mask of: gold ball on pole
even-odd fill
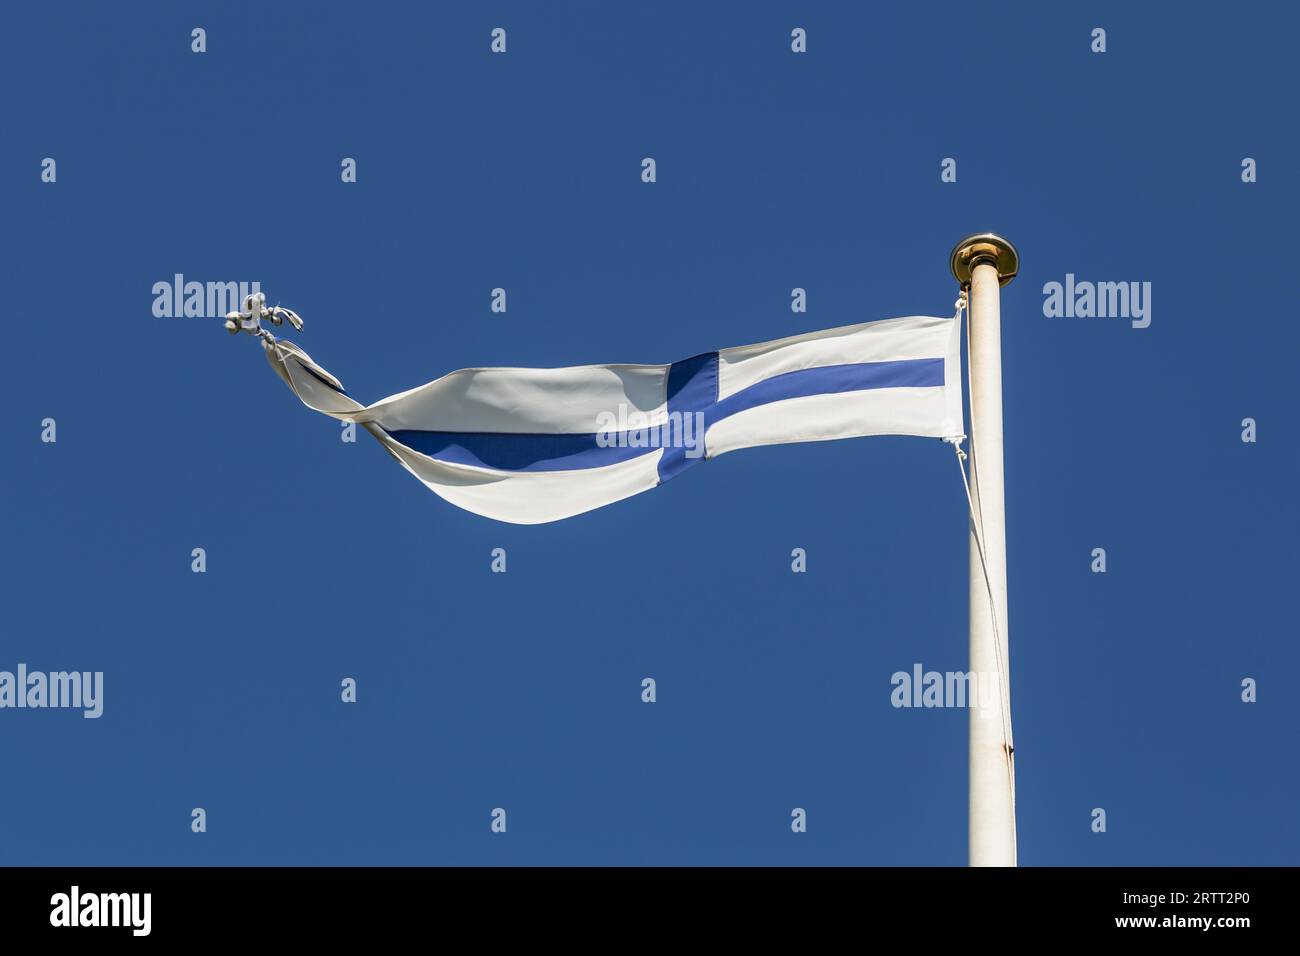
[[[970,286],[973,267],[980,261],[990,261],[998,271],[1000,285],[1005,286],[1016,276],[1019,266],[1019,255],[1014,245],[1008,240],[994,233],[979,233],[965,237],[956,244],[951,253],[950,266],[952,273],[962,287]]]

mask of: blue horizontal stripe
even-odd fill
[[[507,433],[475,433],[408,430],[397,430],[389,433],[394,439],[411,449],[441,461],[512,471],[548,471],[575,470],[610,465],[649,453],[653,448],[603,447],[598,444],[596,433],[525,434]]]
[[[792,371],[762,381],[719,401],[717,355],[715,351],[671,365],[668,376],[668,411],[687,415],[702,411],[706,428],[732,415],[762,405],[799,397],[894,387],[936,387],[945,384],[943,358],[848,364]],[[510,471],[554,471],[577,470],[615,464],[657,451],[657,447],[600,446],[597,433],[535,434],[398,430],[389,433],[397,442],[439,461]],[[659,465],[660,480],[665,480],[704,458],[686,456],[684,447],[667,447]],[[647,431],[627,433],[648,437]]]
[[[757,383],[703,409],[708,426],[739,412],[773,402],[822,394],[895,387],[931,387],[944,385],[944,358],[837,365],[798,370],[781,374]]]
[[[339,388],[322,376],[309,366],[299,361],[298,366],[324,385],[330,389],[344,395],[347,395],[346,390]]]

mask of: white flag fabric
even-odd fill
[[[904,435],[944,438],[962,435],[959,317],[910,317],[882,320],[707,353],[669,365],[594,365],[552,369],[512,368],[467,368],[364,407],[347,395],[339,381],[294,344],[267,335],[263,340],[269,362],[305,405],[322,413],[363,426],[414,476],[450,503],[480,515],[521,525],[548,522],[585,512],[652,488],[697,462],[745,447],[877,435]]]

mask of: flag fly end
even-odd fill
[[[244,331],[266,339],[272,335],[261,327],[261,322],[265,320],[278,327],[287,319],[292,327],[297,331],[301,331],[305,323],[296,312],[279,306],[267,307],[264,293],[257,292],[245,296],[242,311],[233,311],[226,314],[224,326],[232,335]]]

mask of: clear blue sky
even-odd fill
[[[0,864],[963,864],[966,857],[966,712],[891,708],[891,673],[967,667],[966,508],[950,449],[934,440],[887,438],[757,449],[726,456],[636,499],[551,526],[508,527],[457,510],[426,491],[366,436],[344,445],[337,424],[298,405],[248,337],[228,337],[216,319],[154,317],[152,284],[172,278],[254,281],[308,321],[297,341],[367,402],[464,366],[672,361],[710,349],[894,315],[951,313],[950,245],[967,232],[993,228],[1019,244],[1024,270],[1003,296],[1010,603],[1021,861],[1026,864],[1295,864],[1298,856],[1295,425],[1296,12],[1279,4],[850,4],[454,5],[154,4],[11,4],[0,23],[5,148],[0,153],[5,291],[1,668],[104,670],[105,713],[97,722],[66,711],[0,711]],[[1088,280],[1153,282],[1152,324],[1043,317],[1042,286],[1069,273]],[[494,26],[508,29],[508,54],[488,54]],[[492,807],[509,811],[507,835],[488,832]],[[1242,677],[1259,681],[1259,703],[1239,702]],[[1241,158],[1258,159],[1259,183],[1240,182]],[[1089,52],[1092,27],[1108,29],[1108,53]],[[338,701],[345,676],[359,680],[358,704]],[[1089,573],[1092,548],[1107,549],[1109,573]],[[808,54],[789,52],[794,26],[808,29]],[[791,808],[808,810],[808,833],[790,833]],[[640,703],[642,677],[658,680],[658,703]],[[192,807],[208,810],[208,833],[190,833]],[[940,183],[942,158],[958,159],[958,183]],[[807,549],[808,573],[790,573],[791,548]],[[508,289],[508,314],[488,311],[496,286]],[[495,547],[509,551],[507,575],[489,573]],[[658,183],[639,182],[644,156],[658,160]],[[358,183],[340,182],[342,157],[358,160]],[[1091,808],[1107,809],[1108,833],[1090,832]],[[790,312],[794,286],[808,289],[808,313]],[[208,573],[190,573],[192,548],[206,548]],[[190,53],[190,29],[202,26],[209,52]],[[1245,416],[1259,421],[1256,445],[1239,440]],[[42,158],[57,159],[57,183],[40,183]],[[57,419],[57,444],[40,443],[43,418]]]

